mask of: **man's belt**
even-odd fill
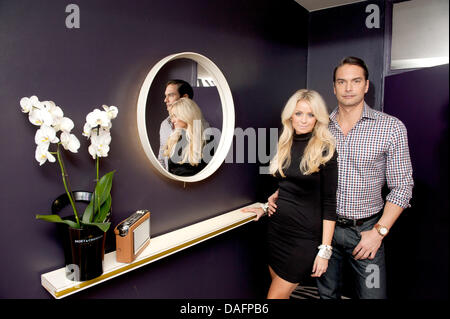
[[[351,226],[360,226],[365,222],[375,218],[379,216],[380,212],[366,218],[358,219],[350,219],[338,216],[336,223],[340,226],[344,227]]]

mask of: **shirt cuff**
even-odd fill
[[[404,209],[411,207],[411,206],[409,203],[411,196],[406,196],[396,195],[391,193],[387,195],[386,200]]]

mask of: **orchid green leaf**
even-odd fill
[[[68,220],[64,220],[58,215],[43,215],[37,214],[36,217],[36,219],[38,219],[50,222],[61,223],[67,224],[69,226],[73,228],[80,228],[80,227],[76,222]]]
[[[86,208],[82,218],[83,223],[87,224],[93,221],[99,221],[100,219],[96,217],[99,214],[101,214],[101,207],[110,196],[110,192],[112,187],[112,181],[115,170],[104,175],[98,182],[95,188],[95,190],[90,203]],[[96,208],[95,213],[93,208],[94,204],[94,199]]]
[[[100,208],[100,210],[96,215],[94,221],[95,222],[99,222],[101,223],[105,221],[107,217],[109,212],[110,212],[112,199],[110,193],[107,199]]]
[[[95,195],[96,195],[98,199],[97,198],[98,207],[100,207],[107,199],[110,193],[112,186],[112,181],[115,170],[104,175],[98,182],[95,189]]]
[[[99,223],[91,222],[89,223],[83,223],[83,225],[97,226],[98,228],[104,232],[106,232],[109,228],[111,224],[110,222]]]

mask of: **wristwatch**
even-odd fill
[[[389,231],[387,227],[384,226],[377,223],[374,227],[381,236],[384,237],[388,234]]]

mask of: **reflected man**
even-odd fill
[[[167,111],[170,115],[170,110],[173,103],[183,97],[187,97],[192,99],[194,94],[191,85],[183,80],[175,79],[167,82],[165,92],[165,97],[164,102],[167,108]],[[174,129],[174,127],[169,114],[162,122],[160,126],[160,146],[158,155],[158,159],[162,166],[167,170],[168,168],[168,157],[164,156],[164,148],[170,135],[171,135]]]

